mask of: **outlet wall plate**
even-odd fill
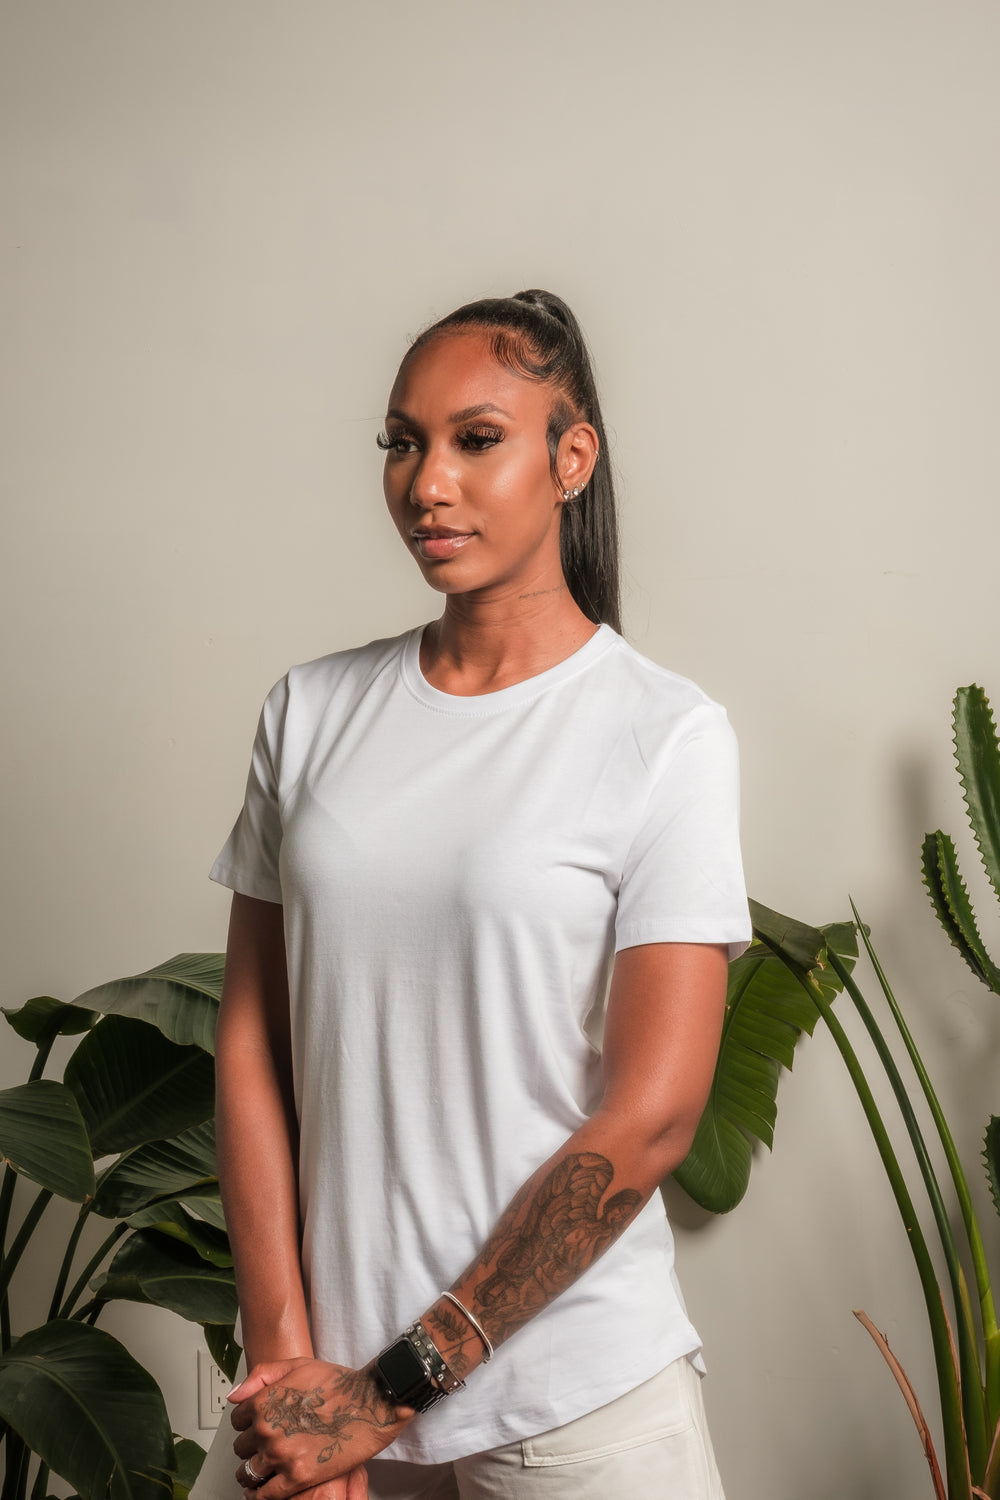
[[[228,1408],[226,1397],[231,1386],[227,1376],[213,1360],[207,1349],[198,1349],[198,1409],[200,1429],[217,1428]]]

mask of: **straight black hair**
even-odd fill
[[[618,517],[610,459],[591,358],[582,329],[567,304],[550,292],[533,288],[506,298],[487,298],[464,305],[423,331],[413,342],[409,354],[448,331],[477,328],[489,331],[493,355],[499,362],[522,376],[552,385],[559,394],[550,414],[547,438],[554,478],[558,443],[573,422],[583,420],[593,425],[599,440],[599,459],[591,478],[579,497],[563,504],[559,543],[563,570],[572,597],[588,619],[621,630]]]

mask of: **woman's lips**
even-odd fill
[[[430,560],[439,560],[446,559],[454,555],[471,540],[474,534],[470,533],[429,533],[419,532],[414,534],[414,540],[421,557]]]

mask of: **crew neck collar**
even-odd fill
[[[436,688],[427,681],[420,666],[420,647],[425,625],[414,628],[405,636],[400,662],[401,674],[405,685],[412,695],[427,706],[441,712],[468,717],[485,717],[525,703],[583,671],[607,651],[620,638],[610,625],[602,623],[591,638],[573,653],[549,669],[493,692],[470,696],[453,695]]]

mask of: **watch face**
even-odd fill
[[[404,1338],[397,1341],[378,1357],[377,1363],[394,1394],[400,1399],[427,1380],[427,1373],[423,1364],[409,1342]]]

